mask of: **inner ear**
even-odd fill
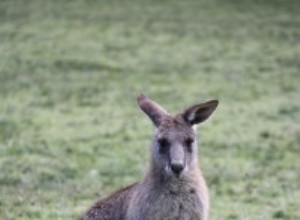
[[[183,112],[183,116],[186,121],[192,125],[201,123],[209,118],[210,116],[215,110],[218,105],[218,100],[212,100],[210,101],[192,106],[187,109]]]

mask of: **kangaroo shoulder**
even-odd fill
[[[96,202],[80,219],[81,220],[113,220],[122,219],[126,210],[126,206],[127,202],[125,201],[130,198],[132,189],[138,184],[136,183],[132,184],[119,190],[113,193],[107,197]]]

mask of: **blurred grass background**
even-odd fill
[[[254,220],[281,219],[300,220],[300,125],[300,2],[296,0],[240,1],[236,0],[138,1],[63,0],[59,1],[17,0],[0,0],[0,219],[75,219],[99,197],[140,179],[147,167],[146,162],[149,157],[148,148],[153,126],[137,107],[135,99],[138,94],[145,93],[174,113],[191,104],[213,98],[220,99],[220,106],[212,119],[200,128],[202,145],[199,153],[202,168],[211,191],[212,202],[211,220],[229,219]]]

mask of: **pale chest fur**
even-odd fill
[[[165,187],[161,186],[154,188],[152,186],[144,187],[140,190],[136,190],[137,194],[133,196],[129,206],[127,218],[126,220],[206,220],[208,205],[208,197],[206,187],[205,185],[199,186],[188,184],[172,184]]]

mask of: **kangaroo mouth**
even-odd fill
[[[181,170],[179,171],[181,172],[175,171],[171,168],[172,167],[168,165],[165,167],[165,171],[167,175],[167,176],[172,177],[174,177],[178,179],[183,176],[184,173],[186,169],[185,167]]]

